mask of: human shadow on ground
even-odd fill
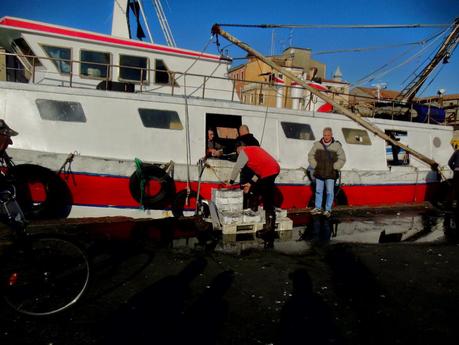
[[[103,327],[104,344],[181,344],[186,343],[215,344],[218,331],[226,318],[228,309],[227,303],[223,298],[224,294],[231,285],[233,278],[232,272],[226,271],[217,275],[210,285],[190,307],[186,308],[187,303],[191,298],[191,290],[190,285],[195,278],[204,271],[207,261],[203,258],[197,258],[192,261],[180,272],[176,275],[170,275],[156,282],[133,296],[121,307],[114,314]]]
[[[312,280],[306,269],[297,269],[289,275],[293,285],[292,297],[287,301],[281,311],[279,334],[277,344],[281,345],[310,344],[341,344],[343,343],[335,325],[332,314],[328,306],[318,294],[314,293]]]

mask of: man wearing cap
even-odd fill
[[[269,246],[271,246],[274,239],[275,223],[275,215],[274,198],[275,186],[274,182],[280,171],[280,167],[277,161],[267,152],[263,148],[256,146],[244,146],[244,142],[238,141],[236,144],[236,149],[238,154],[238,158],[230,176],[229,184],[233,184],[242,168],[246,166],[252,170],[255,174],[251,181],[247,182],[243,185],[244,189],[244,193],[248,193],[252,188],[262,196],[266,219],[266,227],[265,231],[259,234],[265,235]]]
[[[16,136],[18,133],[10,128],[6,123],[4,120],[0,119],[0,155],[3,155],[6,150],[10,144],[12,144],[11,136]]]
[[[456,200],[456,206],[459,210],[459,144],[455,143],[453,139],[451,142],[453,147],[455,150],[450,158],[448,162],[448,166],[450,167],[453,172],[454,199]]]

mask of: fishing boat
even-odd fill
[[[280,162],[281,172],[276,181],[278,206],[286,209],[305,208],[312,198],[311,183],[305,172],[308,165],[307,154],[315,140],[320,140],[323,127],[332,127],[335,139],[341,142],[348,158],[341,175],[337,203],[349,205],[385,205],[397,203],[420,203],[430,199],[443,174],[446,178],[451,174],[446,165],[452,151],[450,143],[454,129],[444,125],[376,118],[365,118],[366,125],[328,107],[327,113],[313,107],[308,110],[277,108],[242,103],[235,91],[235,81],[228,78],[227,74],[232,62],[229,57],[134,40],[127,37],[128,27],[121,23],[129,1],[115,1],[113,35],[107,35],[13,17],[0,18],[0,64],[4,77],[0,79],[0,117],[19,133],[8,152],[17,166],[28,167],[32,183],[48,178],[47,169],[58,173],[61,191],[52,193],[48,190],[49,184],[35,190],[37,202],[55,209],[44,214],[69,217],[125,216],[134,217],[166,217],[194,209],[194,204],[187,202],[198,194],[208,200],[213,188],[217,188],[228,179],[234,163],[231,159],[204,158],[206,150],[208,128],[214,129],[230,158],[241,125],[246,124],[262,146]],[[397,142],[404,145],[396,157],[391,153]],[[378,136],[374,128],[391,138]],[[431,162],[438,164],[439,170],[433,170]],[[46,170],[33,168],[38,165]],[[321,87],[312,87],[319,92]]]

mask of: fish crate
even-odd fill
[[[226,235],[229,234],[234,234],[253,233],[263,229],[264,223],[261,222],[257,223],[249,223],[227,224],[223,224],[221,227],[222,234]],[[287,217],[276,219],[276,224],[275,231],[293,230],[293,221]]]

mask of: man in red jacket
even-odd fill
[[[243,185],[244,189],[244,193],[248,193],[252,189],[259,193],[262,197],[266,218],[266,230],[260,233],[267,241],[267,246],[272,246],[275,232],[275,215],[274,198],[275,186],[274,182],[280,171],[280,167],[277,161],[267,152],[263,148],[256,146],[244,146],[244,142],[238,141],[236,145],[238,156],[236,163],[231,174],[229,184],[233,184],[244,165],[251,169],[255,174],[251,181],[247,182]]]

